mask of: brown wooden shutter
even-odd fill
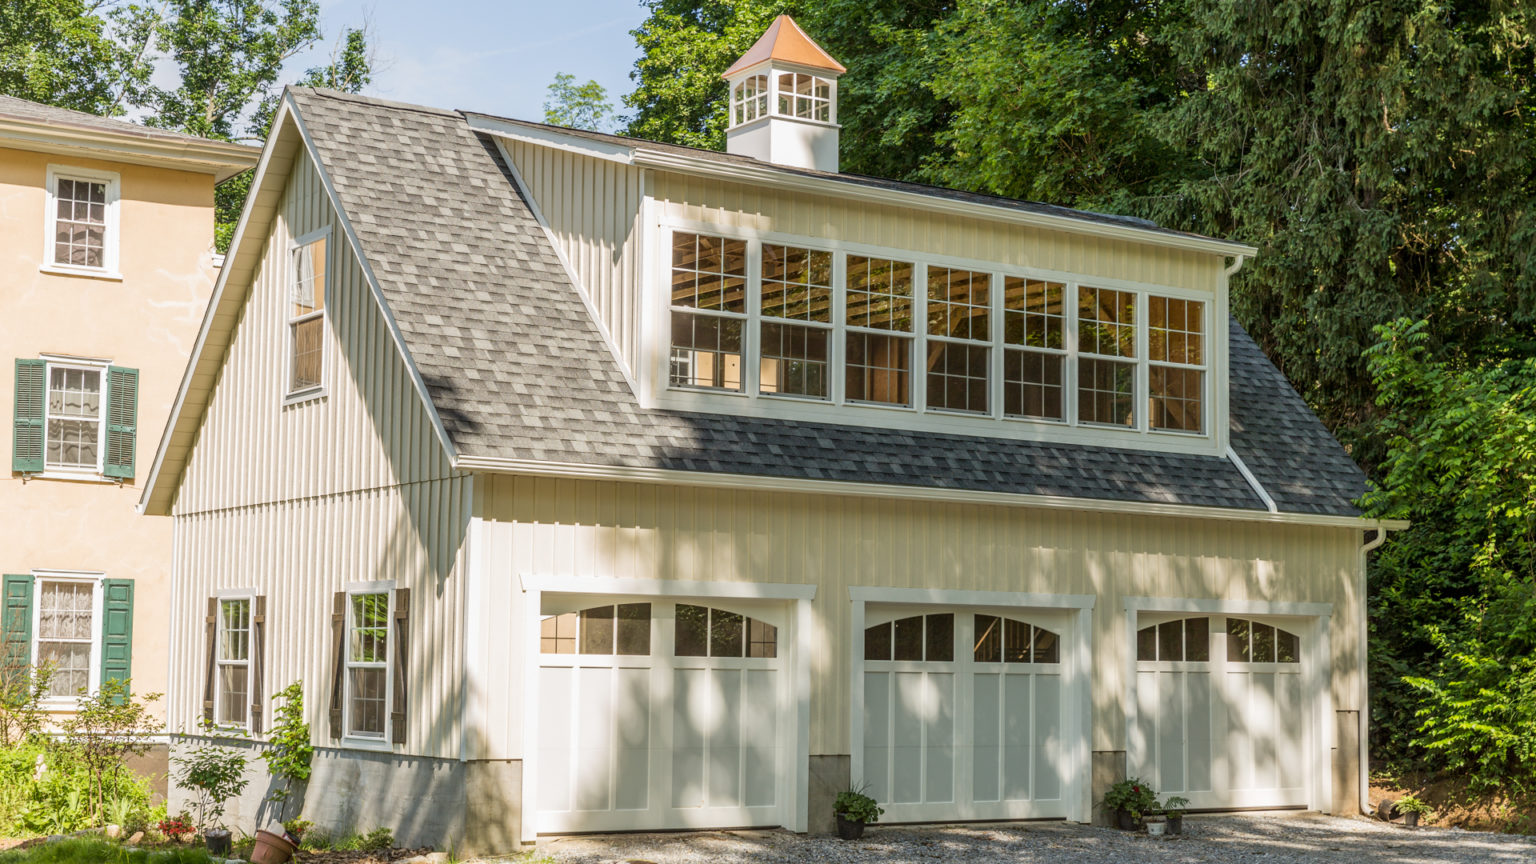
[[[391,722],[393,744],[404,744],[406,740],[408,696],[409,628],[410,588],[395,589],[394,617],[395,621],[393,676],[394,680]]]
[[[210,597],[207,601],[207,615],[205,620],[206,642],[205,685],[202,715],[204,723],[211,725],[214,721],[214,705],[216,681],[217,622],[219,610],[218,598]]]
[[[266,596],[255,596],[252,620],[252,643],[250,649],[251,675],[250,686],[250,729],[253,734],[263,733],[264,677],[264,654],[266,623]]]
[[[345,641],[347,596],[345,592],[336,592],[334,596],[332,621],[333,677],[329,710],[329,722],[332,739],[343,738],[343,706],[345,687]]]

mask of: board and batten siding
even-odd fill
[[[1359,708],[1357,558],[1360,530],[1055,510],[501,475],[476,478],[476,566],[483,583],[470,603],[490,664],[484,688],[471,696],[471,714],[485,719],[466,746],[472,758],[519,758],[522,747],[521,648],[530,637],[506,623],[525,620],[520,579],[526,575],[813,584],[817,586],[811,635],[810,754],[849,753],[851,586],[1097,595],[1093,619],[1093,750],[1124,750],[1127,653],[1124,599],[1133,596],[1334,604],[1330,635],[1332,694],[1336,710]]]
[[[517,170],[566,259],[630,372],[638,368],[640,320],[637,285],[642,283],[640,244],[643,195],[641,169],[512,139],[501,139]]]
[[[173,655],[168,716],[171,731],[194,731],[202,712],[206,600],[224,589],[251,589],[267,597],[268,617],[265,692],[269,697],[294,680],[304,680],[308,719],[318,746],[334,746],[327,723],[332,595],[352,583],[388,580],[411,589],[408,725],[406,744],[394,752],[453,759],[459,757],[464,556],[473,479],[454,471],[308,154],[299,152],[193,447],[174,503],[176,582],[170,625]],[[285,406],[288,263],[291,241],[328,225],[325,396]]]

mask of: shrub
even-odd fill
[[[342,851],[379,852],[386,852],[392,848],[395,842],[390,828],[380,827],[365,834],[358,834],[352,835],[335,844],[333,848]]]
[[[93,785],[92,774],[77,750],[66,742],[35,738],[17,746],[0,749],[0,836],[72,832],[97,824],[90,807]],[[146,824],[149,820],[151,791],[147,780],[126,770],[104,774],[102,788],[116,819],[122,818],[124,827]]]
[[[38,735],[43,728],[45,717],[41,702],[47,693],[52,674],[52,664],[44,664],[37,667],[8,665],[0,669],[0,745],[10,749]]]
[[[249,782],[245,775],[248,758],[244,752],[221,745],[212,740],[202,739],[178,754],[173,754],[171,760],[175,767],[173,777],[178,787],[194,793],[197,814],[196,824],[201,833],[219,827],[228,799],[240,794]],[[215,734],[219,731],[205,726],[205,734]]]
[[[87,775],[86,798],[89,816],[95,824],[100,824],[111,789],[116,789],[126,772],[123,761],[129,755],[143,756],[152,744],[147,736],[159,729],[149,716],[150,706],[160,698],[158,693],[136,698],[129,697],[128,682],[118,679],[107,679],[95,693],[85,693],[77,697],[75,712],[60,723],[65,735],[64,744],[75,754]]]
[[[179,842],[194,833],[195,827],[190,820],[178,817],[163,819],[154,826],[158,832],[172,841]]]
[[[834,813],[849,821],[870,824],[876,823],[884,811],[875,800],[866,794],[867,786],[852,787],[840,793],[834,801]]]

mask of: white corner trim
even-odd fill
[[[523,574],[520,578],[522,592],[699,597],[731,599],[814,600],[818,586],[808,584],[674,580],[622,577],[569,576],[552,574]]]
[[[1008,606],[1073,609],[1093,609],[1096,601],[1096,595],[1043,594],[1039,593],[981,591],[942,589],[915,589],[868,587],[848,587],[850,601],[857,603],[889,603],[991,607]]]
[[[1281,602],[1229,599],[1225,598],[1173,598],[1136,596],[1124,598],[1124,608],[1126,612],[1182,612],[1207,614],[1262,615],[1324,618],[1332,616],[1334,606],[1330,603]]]
[[[450,460],[456,461],[457,452],[413,358],[405,343],[399,326],[388,303],[385,299],[378,279],[370,261],[363,251],[355,230],[341,202],[327,170],[316,152],[300,111],[295,106],[290,114],[303,143],[306,155],[312,162],[334,212],[336,221],[340,224],[394,342],[423,403],[435,431]],[[293,101],[289,93],[282,98],[285,106]]]
[[[638,401],[641,392],[635,374],[621,353],[606,323],[593,302],[585,284],[569,259],[530,188],[525,181],[517,165],[506,148],[502,138],[498,136],[495,140],[498,151],[507,166],[514,183],[529,209],[544,232],[548,242],[574,286],[592,322],[596,325],[618,368]]]
[[[1279,512],[1276,504],[1256,477],[1249,469],[1233,448],[1229,445],[1226,451],[1226,455],[1244,478],[1252,489],[1265,504],[1268,512],[1273,513]]]

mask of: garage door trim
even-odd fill
[[[1332,800],[1332,772],[1327,761],[1333,747],[1333,706],[1330,680],[1331,656],[1329,627],[1334,605],[1327,603],[1274,602],[1208,598],[1194,599],[1146,597],[1131,597],[1124,600],[1126,642],[1125,667],[1126,744],[1128,758],[1131,732],[1137,728],[1138,706],[1136,689],[1138,665],[1136,647],[1139,613],[1305,618],[1312,620],[1312,642],[1302,669],[1302,698],[1311,700],[1312,740],[1318,742],[1306,764],[1305,784],[1308,791],[1308,809],[1329,812]]]
[[[1092,612],[1096,598],[1092,595],[1042,594],[1035,593],[868,587],[850,587],[850,680],[851,698],[849,721],[852,778],[856,781],[864,775],[863,736],[866,606],[871,603],[937,607],[1062,610],[1071,611],[1069,632],[1063,636],[1063,691],[1076,695],[1066,701],[1065,729],[1077,730],[1077,735],[1069,739],[1063,795],[1068,802],[1067,819],[1088,823],[1092,813],[1091,790],[1087,780],[1091,772],[1090,718],[1091,714],[1090,640]]]
[[[812,614],[810,605],[816,594],[816,585],[788,583],[759,583],[591,577],[528,573],[519,578],[523,592],[521,649],[524,672],[524,692],[522,797],[525,817],[521,821],[522,841],[529,844],[537,841],[539,721],[537,710],[540,654],[539,641],[544,593],[645,597],[678,600],[766,600],[789,601],[788,617],[792,627],[788,642],[792,654],[785,670],[791,675],[792,709],[796,728],[789,776],[785,785],[792,791],[788,801],[780,803],[786,829],[799,832],[806,831],[809,784],[809,666]]]

